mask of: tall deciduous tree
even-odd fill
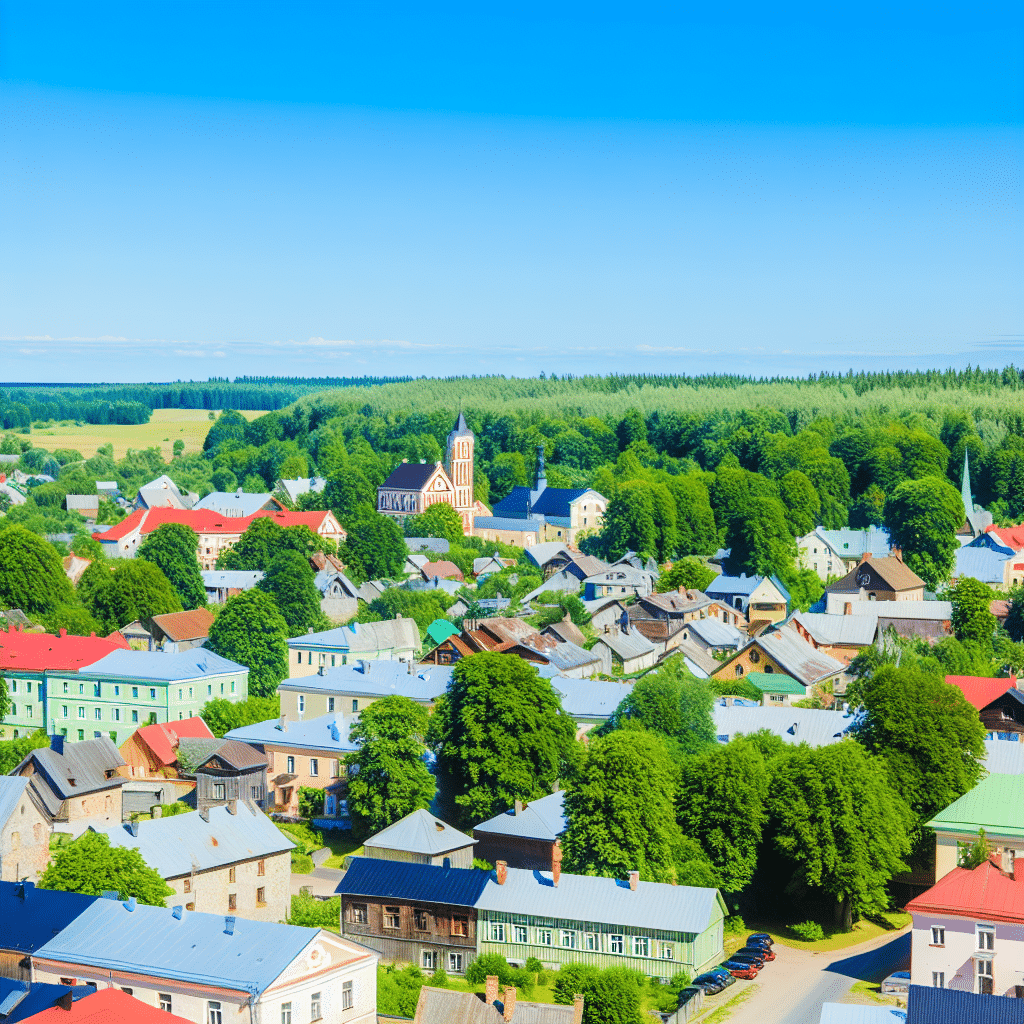
[[[279,682],[288,676],[288,627],[272,598],[260,590],[251,590],[230,598],[211,627],[208,647],[215,653],[249,668],[249,693],[254,696],[269,697],[273,695]]]
[[[654,506],[650,487],[642,481],[628,481],[620,486],[610,500],[604,516],[601,543],[608,557],[619,558],[629,549],[646,556],[656,556],[658,552],[658,531],[654,518]]]
[[[906,563],[933,589],[947,582],[953,569],[958,543],[954,533],[966,520],[961,495],[944,479],[938,476],[928,476],[921,479],[906,480],[899,484],[886,500],[883,512],[883,518],[893,546],[901,549]]]
[[[348,805],[355,833],[360,836],[376,833],[415,810],[429,808],[435,792],[435,781],[423,760],[428,720],[427,710],[406,696],[392,695],[368,705],[350,731],[350,740],[360,747],[346,758],[346,766],[349,772]]]
[[[885,665],[860,684],[865,715],[857,728],[857,737],[867,749],[883,758],[888,767],[891,789],[903,798],[922,823],[975,786],[981,777],[985,730],[974,707],[968,703],[962,692],[939,677],[919,668]]]
[[[320,606],[320,593],[316,587],[314,574],[307,557],[295,551],[282,551],[272,558],[264,576],[257,585],[258,589],[270,595],[287,624],[290,636],[297,636],[311,629],[318,630],[329,628],[329,623]]]
[[[0,604],[4,608],[18,608],[29,614],[45,613],[51,611],[58,605],[71,600],[73,593],[71,584],[64,572],[60,557],[53,546],[21,525],[0,525]]]
[[[563,838],[564,865],[569,872],[625,878],[630,870],[638,870],[642,878],[663,882],[670,877],[681,837],[675,821],[673,798],[676,782],[676,769],[659,737],[635,726],[613,732],[590,743],[571,774],[564,805],[569,824]]]
[[[439,700],[431,720],[428,741],[435,752],[441,792],[457,824],[470,825],[507,809],[517,799],[534,799],[550,794],[577,753],[574,721],[561,709],[561,702],[548,680],[539,677],[534,667],[512,655],[486,651],[463,659],[456,665],[446,695]]]
[[[1011,639],[1015,642],[1024,642],[1024,587],[1019,584],[1010,590],[1008,595],[1009,603],[1009,610],[1006,621],[1005,627]]]
[[[201,710],[200,715],[216,737],[222,737],[228,732],[244,726],[280,718],[280,700],[277,695],[265,697],[250,696],[247,700],[235,702],[220,698],[207,702]]]
[[[667,572],[662,573],[657,582],[657,592],[664,592],[674,591],[679,588],[688,589],[703,590],[714,582],[716,575],[709,567],[697,559],[692,557],[678,559]]]
[[[106,631],[116,630],[135,621],[146,619],[156,615],[182,610],[181,601],[165,575],[155,564],[139,559],[98,561],[89,566],[80,579],[78,593],[91,615],[102,623]]]
[[[404,532],[407,537],[429,537],[446,539],[452,544],[461,544],[464,539],[464,533],[461,516],[455,511],[454,507],[446,502],[435,502],[421,514],[408,517],[405,522]]]
[[[104,891],[117,891],[119,899],[126,900],[133,897],[140,903],[160,907],[165,906],[165,898],[175,892],[156,871],[146,863],[139,850],[111,845],[108,837],[99,833],[85,832],[82,836],[57,850],[39,882],[40,888],[100,896]]]
[[[347,540],[340,548],[339,555],[347,566],[348,573],[356,583],[371,579],[397,577],[401,572],[408,550],[400,528],[392,518],[369,509],[363,514],[346,522]]]
[[[775,847],[793,864],[800,882],[833,898],[835,924],[849,932],[854,917],[880,912],[888,908],[888,885],[894,875],[907,867],[904,860],[911,850],[910,831],[912,817],[904,802],[893,794],[886,766],[852,740],[815,749],[800,745],[770,762],[771,783],[766,800]]]
[[[177,523],[165,523],[147,537],[138,548],[137,556],[159,567],[179,596],[183,608],[190,610],[206,606],[206,594],[197,556],[198,536],[189,526]]]
[[[998,621],[988,608],[993,597],[990,588],[979,580],[969,577],[964,577],[952,588],[950,595],[952,606],[952,628],[955,636],[962,641],[974,641],[984,649],[991,648]]]
[[[274,557],[283,551],[295,551],[308,557],[316,551],[333,550],[333,542],[320,537],[304,524],[283,528],[268,517],[262,517],[253,521],[237,543],[219,556],[217,563],[219,569],[254,571],[266,571]]]

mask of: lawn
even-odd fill
[[[304,823],[275,822],[278,828],[298,844],[301,852],[310,853],[324,846],[331,850],[331,855],[321,866],[331,868],[342,868],[345,857],[352,855],[359,856],[362,852],[362,844],[352,838],[350,833],[334,830],[320,832]]]
[[[211,422],[207,410],[175,409],[158,409],[153,411],[150,423],[133,425],[105,425],[83,424],[77,427],[72,420],[32,430],[31,439],[35,446],[49,450],[60,448],[73,448],[89,459],[102,445],[113,444],[115,459],[123,458],[128,448],[139,449],[159,447],[165,462],[170,462],[173,454],[173,442],[179,439],[185,442],[185,454],[200,452]],[[261,411],[244,411],[240,414],[250,421],[262,415]]]
[[[772,936],[773,941],[795,948],[809,950],[813,952],[830,952],[846,948],[899,930],[911,923],[911,915],[897,912],[888,912],[882,916],[879,922],[862,920],[855,923],[852,931],[831,933],[826,928],[826,939],[808,942],[798,939],[786,926],[776,923],[748,922],[747,927],[740,936],[726,936],[725,949],[728,954],[743,945],[748,934],[752,932],[766,932]]]

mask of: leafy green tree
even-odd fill
[[[400,576],[408,551],[401,529],[391,517],[381,515],[371,509],[346,523],[347,539],[339,548],[339,556],[346,565],[348,574],[354,582],[360,583],[370,579],[391,578]]]
[[[376,492],[372,484],[362,472],[348,461],[343,468],[333,474],[328,480],[323,492],[323,502],[326,508],[330,509],[344,526],[348,527],[349,521],[359,519],[365,516],[367,512],[376,510]]]
[[[246,701],[232,702],[222,698],[208,701],[201,710],[200,715],[215,736],[219,738],[231,731],[244,726],[280,718],[280,698],[276,695],[263,697],[251,696]]]
[[[974,641],[984,649],[991,649],[998,621],[988,608],[993,597],[990,587],[980,581],[971,577],[964,577],[951,589],[950,596],[952,604],[952,627],[955,637],[962,641]]]
[[[464,533],[461,516],[455,511],[454,507],[446,502],[436,502],[425,510],[422,514],[410,516],[405,520],[404,531],[407,537],[430,537],[447,539],[451,544],[461,544],[464,538]]]
[[[39,729],[29,736],[7,741],[0,741],[0,774],[7,775],[33,750],[48,747],[51,740],[44,729]],[[5,714],[9,712],[9,704],[10,698],[8,694],[7,710]]]
[[[731,549],[729,561],[731,567],[743,569],[752,574],[768,575],[785,573],[792,564],[796,548],[787,519],[786,508],[777,497],[752,497],[743,505],[736,509],[730,519],[726,534],[726,546]]]
[[[90,535],[86,533],[80,533],[75,535],[71,543],[70,548],[72,553],[80,557],[95,560],[103,558],[104,554],[101,544]]]
[[[48,632],[56,634],[62,629],[66,630],[68,634],[76,636],[88,636],[93,633],[100,634],[104,633],[104,624],[96,619],[81,603],[70,603],[59,606],[43,617],[43,622]]]
[[[955,534],[966,518],[960,494],[946,480],[933,476],[922,479],[906,480],[898,485],[886,500],[883,516],[893,546],[901,549],[906,564],[923,579],[930,588],[935,589],[947,581],[953,569],[958,545]]]
[[[975,786],[981,777],[985,732],[976,711],[960,690],[921,668],[884,665],[862,684],[862,697],[865,716],[857,727],[857,737],[867,750],[881,757],[887,765],[891,790],[907,803],[920,822],[925,822]]]
[[[428,726],[427,710],[409,698],[399,695],[391,695],[369,704],[350,731],[350,740],[360,747],[346,757],[346,766],[349,774],[348,805],[355,833],[360,836],[375,834],[415,810],[429,808],[435,792],[435,781],[422,759],[426,751],[424,742]]]
[[[716,575],[707,565],[693,557],[686,557],[676,561],[668,571],[662,573],[657,582],[657,591],[662,593],[676,590],[680,588],[703,591],[714,582]]]
[[[629,549],[646,556],[658,555],[658,530],[655,523],[652,493],[648,484],[638,481],[630,481],[622,485],[611,498],[606,509],[601,536],[602,545],[607,556],[614,559],[620,557]]]
[[[556,973],[555,1002],[572,1005],[576,994],[584,995],[583,1024],[642,1024],[647,1018],[643,1011],[643,995],[646,984],[644,973],[621,967],[613,967],[600,970],[589,965],[574,964],[565,966]]]
[[[766,818],[765,801],[769,788],[769,779],[764,759],[757,746],[744,739],[739,739],[687,759],[680,765],[680,778],[676,798],[676,812],[679,825],[684,834],[699,843],[721,880],[721,888],[728,892],[739,892],[753,879]]]
[[[791,532],[797,537],[802,536],[813,530],[818,520],[821,508],[821,501],[813,485],[806,475],[798,470],[792,470],[779,480],[780,496]]]
[[[564,804],[569,824],[562,841],[565,867],[569,872],[625,878],[630,870],[639,870],[642,878],[658,881],[670,879],[680,838],[672,805],[677,770],[659,738],[644,729],[620,729],[588,744],[570,778]]]
[[[261,517],[252,522],[235,545],[221,553],[216,566],[221,569],[252,571],[266,571],[274,557],[284,551],[295,551],[307,557],[318,551],[333,551],[333,542],[320,537],[304,525],[282,528],[269,517]]]
[[[73,591],[71,584],[64,572],[61,560],[55,548],[23,526],[6,524],[12,513],[0,520],[0,604],[4,609],[18,608],[28,614],[45,613],[72,599]]]
[[[678,535],[678,549],[681,554],[712,555],[718,546],[718,531],[707,485],[699,474],[691,473],[667,478],[666,483],[676,503],[676,523]]]
[[[415,1016],[420,990],[427,980],[422,971],[415,965],[410,964],[402,968],[380,964],[377,969],[376,1004],[377,1012],[382,1016],[392,1016],[411,1019]]]
[[[159,567],[179,596],[183,608],[188,610],[204,607],[206,603],[206,594],[197,556],[198,536],[189,526],[177,523],[165,523],[146,537],[138,549],[137,557],[150,562]]]
[[[211,627],[208,647],[215,653],[249,668],[249,694],[259,697],[270,697],[275,693],[277,685],[288,676],[288,627],[271,596],[259,590],[250,590],[230,598]]]
[[[12,702],[9,690],[6,682],[2,676],[0,676],[0,724],[9,715]]]
[[[958,866],[970,870],[977,868],[989,860],[992,854],[992,846],[984,829],[979,829],[978,838],[971,843],[958,849]]]
[[[78,594],[89,613],[102,624],[105,631],[110,632],[136,621],[147,619],[153,616],[182,610],[181,601],[165,575],[155,564],[142,559],[96,561],[85,570],[78,585]]]
[[[535,667],[510,654],[487,652],[461,659],[456,665],[446,695],[437,701],[427,741],[436,754],[439,783],[456,824],[465,826],[486,819],[510,807],[516,799],[530,800],[550,794],[576,756],[575,723],[561,708],[561,701],[548,680],[538,677]]]
[[[105,891],[117,891],[120,900],[126,900],[133,897],[140,903],[160,907],[165,906],[165,898],[174,893],[156,870],[147,864],[138,850],[113,846],[106,835],[86,831],[82,836],[56,851],[49,865],[39,881],[39,888],[79,893],[99,896]]]
[[[1006,630],[1012,640],[1017,643],[1024,641],[1024,586],[1018,584],[1011,589],[1007,595],[1009,602],[1009,610],[1005,625]]]
[[[414,619],[421,634],[425,633],[428,626],[438,618],[445,618],[449,607],[455,600],[444,591],[411,591],[391,586],[365,608],[368,613],[365,619],[360,615],[360,621],[377,621],[397,618],[398,615]]]
[[[264,576],[257,584],[257,588],[272,597],[288,627],[289,636],[296,636],[312,630],[317,631],[328,628],[330,624],[320,607],[320,593],[316,587],[314,574],[308,559],[296,551],[282,551],[271,560]]]
[[[815,749],[800,744],[770,763],[771,784],[766,797],[771,831],[776,849],[792,864],[800,883],[833,898],[835,925],[845,931],[851,930],[854,917],[880,913],[889,906],[888,886],[894,874],[907,869],[904,859],[911,850],[910,831],[912,817],[904,802],[894,794],[885,764],[851,740]]]

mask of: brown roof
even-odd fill
[[[504,1004],[500,997],[492,1004],[485,1003],[483,994],[425,987],[421,988],[414,1020],[415,1024],[504,1024]],[[520,1001],[517,999],[511,1018],[511,1024],[571,1024],[574,1018],[574,1006]]]
[[[897,592],[922,588],[926,585],[923,580],[906,565],[899,557],[883,557],[862,561],[844,577],[826,588],[826,592],[843,593],[860,590],[856,580],[857,575],[866,563],[875,572],[890,589]]]
[[[151,622],[161,630],[170,640],[177,642],[202,639],[208,637],[210,629],[214,621],[214,615],[205,608],[199,608],[194,610],[153,616]]]
[[[607,563],[596,557],[583,554],[577,554],[570,552],[571,561],[577,566],[588,576],[596,575],[607,568]]]
[[[554,623],[545,628],[543,634],[552,633],[559,639],[577,644],[582,647],[586,642],[586,638],[582,631],[570,620],[567,619]]]
[[[267,767],[267,756],[249,744],[235,740],[225,740],[200,763],[200,767],[215,758],[238,770],[254,767]]]
[[[447,560],[439,560],[441,561],[427,562],[422,566],[421,571],[427,581],[435,577],[444,579],[447,578],[453,578],[460,581],[464,579],[463,574],[459,567],[452,562]]]
[[[712,599],[702,592],[694,590],[688,590],[684,592],[672,591],[664,593],[657,593],[639,598],[638,603],[642,605],[651,605],[669,614],[681,614],[697,610],[706,607],[712,603]]]

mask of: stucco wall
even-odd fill
[[[310,787],[323,790],[340,776],[344,769],[344,752],[322,752],[283,747],[277,748],[265,747],[268,764],[268,806],[281,813],[298,813],[298,790],[302,787]],[[274,781],[276,777],[284,774],[293,774],[297,777],[282,788]],[[317,775],[312,775],[310,769],[311,758],[317,758]],[[293,772],[288,771],[288,756],[294,757]],[[285,799],[282,791],[288,787],[291,791],[289,797]]]
[[[27,878],[35,883],[45,869],[49,859],[50,824],[25,791],[20,798],[10,817],[0,832],[0,881],[15,882]]]
[[[978,940],[975,920],[950,916],[916,914],[913,918],[911,961],[911,982],[918,985],[933,986],[933,972],[943,972],[945,987],[966,991],[978,992],[976,959]],[[1024,925],[990,922],[995,928],[995,937],[991,954],[994,995],[1012,994],[1015,986],[1024,984]],[[932,945],[932,926],[944,928],[944,945]]]
[[[290,852],[284,852],[186,876],[166,879],[176,895],[167,897],[167,905],[182,905],[197,912],[238,916],[246,919],[278,922],[286,919],[290,911]],[[229,905],[229,895],[235,895],[235,907]],[[262,903],[257,898],[259,889],[264,889]],[[235,876],[233,882],[230,876],[233,868]],[[264,873],[260,874],[261,860]],[[186,883],[191,890],[186,893]]]

